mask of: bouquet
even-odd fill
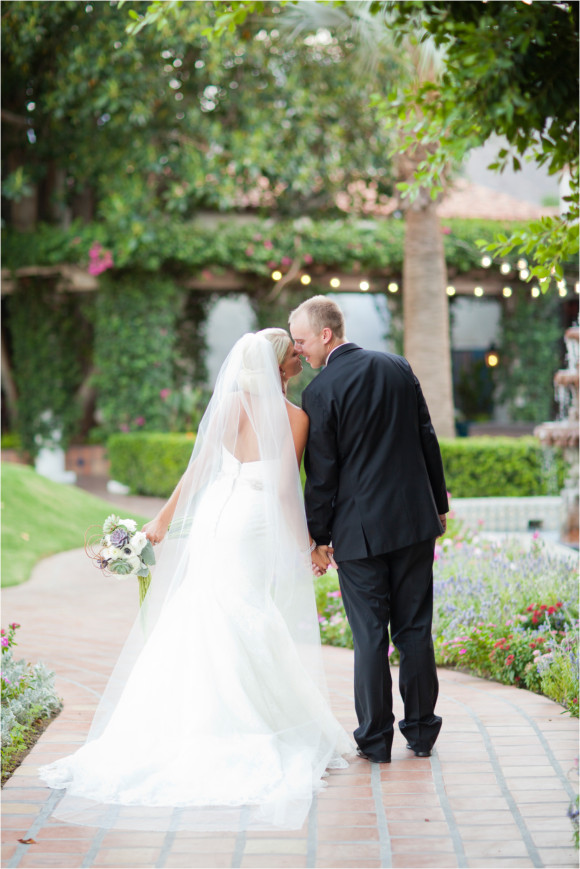
[[[154,548],[144,532],[138,531],[136,522],[131,519],[122,519],[112,513],[105,521],[102,528],[97,533],[88,529],[85,538],[85,550],[98,568],[107,574],[121,577],[137,576],[139,583],[139,599],[142,606],[151,581],[150,567],[155,564]]]

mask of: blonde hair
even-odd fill
[[[272,345],[279,365],[281,365],[285,360],[289,350],[293,345],[292,339],[284,329],[272,327],[264,329],[255,333],[267,339]]]
[[[336,339],[343,339],[345,334],[345,323],[343,314],[339,306],[332,300],[322,295],[318,295],[306,300],[290,313],[289,322],[291,324],[295,317],[301,314],[305,314],[312,329],[316,334],[320,334],[324,328],[329,328]]]

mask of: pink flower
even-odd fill
[[[121,424],[119,427],[122,432],[126,433],[130,430],[128,425],[126,424]]]
[[[8,626],[14,630],[19,629],[21,625],[19,623],[14,622],[12,623]]]
[[[272,241],[268,240],[265,240],[263,243],[264,247],[269,250],[272,249],[274,245],[273,245]]]
[[[6,637],[2,637],[1,642],[2,647],[6,648],[9,647],[10,643],[8,638]]]
[[[250,245],[246,248],[245,253],[248,257],[250,257],[254,255],[254,247],[251,245]]]
[[[290,257],[284,256],[283,258],[282,256],[281,262],[282,266],[288,266],[290,265],[292,261]]]
[[[329,591],[327,596],[333,598],[340,598],[341,596],[341,591],[339,590],[335,590],[337,591],[330,592]]]
[[[537,539],[540,537],[539,531],[535,530],[532,535],[532,539],[536,540]]]
[[[507,666],[512,665],[510,664],[514,661],[515,657],[513,654],[509,654],[511,655],[508,655],[505,662]]]
[[[464,647],[463,649],[460,649],[459,652],[460,655],[463,655],[467,653],[467,651]]]
[[[307,253],[303,255],[303,260],[305,264],[311,264],[313,261],[313,256]]]
[[[443,227],[442,230],[443,234],[450,234],[451,232],[451,228],[449,227]]]
[[[390,657],[394,652],[395,651],[395,647],[391,644],[388,649],[388,657]]]
[[[171,393],[171,389],[167,388],[164,388],[160,390],[160,396],[164,401]]]
[[[137,426],[142,426],[144,425],[146,420],[145,419],[143,416],[138,416],[134,421]]]

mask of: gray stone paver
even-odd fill
[[[31,661],[44,660],[57,674],[56,684],[66,706],[3,789],[2,865],[6,867],[189,867],[361,867],[441,867],[578,866],[578,853],[571,847],[572,829],[565,813],[574,790],[574,766],[578,753],[578,722],[547,698],[449,670],[439,670],[440,692],[438,708],[445,722],[432,759],[410,757],[400,736],[396,735],[391,765],[375,766],[356,758],[347,770],[331,771],[326,791],[319,795],[304,830],[244,835],[171,834],[105,830],[67,825],[50,816],[60,795],[43,786],[36,776],[37,766],[72,750],[85,739],[96,704],[137,609],[137,588],[132,582],[104,579],[80,549],[41,561],[28,584],[4,590],[4,622],[21,622],[16,653]],[[353,652],[326,646],[324,653],[331,702],[339,719],[350,732],[355,726],[352,692]],[[33,837],[38,844],[26,846],[16,840]]]

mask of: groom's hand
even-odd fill
[[[441,535],[438,536],[443,536],[445,533],[447,529],[447,515],[445,514],[441,514],[440,513],[439,518],[443,527],[443,531]]]
[[[333,547],[325,545],[318,545],[313,551],[311,555],[312,564],[315,575],[319,576],[325,573],[330,565],[336,569],[337,566],[334,560],[333,555],[334,550]]]

